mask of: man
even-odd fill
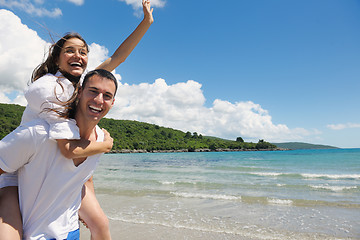
[[[0,173],[18,171],[19,189],[19,199],[23,222],[23,239],[79,239],[78,211],[80,207],[82,186],[92,175],[101,154],[85,158],[70,161],[61,154],[56,142],[48,138],[49,125],[44,120],[38,119],[19,127],[0,141]],[[117,89],[117,82],[114,76],[108,71],[99,69],[89,72],[84,79],[83,85],[79,92],[78,101],[75,112],[74,117],[80,130],[81,137],[92,141],[104,141],[104,132],[96,125],[105,116],[112,107]]]

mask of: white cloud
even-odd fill
[[[2,36],[0,39],[0,71],[1,75],[0,82],[2,92],[10,92],[15,90],[22,91],[29,81],[33,69],[42,61],[44,54],[44,49],[47,49],[48,44],[38,36],[36,32],[28,28],[26,25],[22,24],[19,18],[11,12],[3,9],[0,9],[0,31]]]
[[[38,6],[39,5],[41,5],[45,2],[42,0],[36,0],[32,2],[33,1],[27,0],[20,0],[16,1],[12,0],[0,0],[0,6],[5,7],[12,9],[20,9],[20,10],[30,14],[33,15],[41,17],[45,16],[50,17],[57,17],[62,15],[62,11],[58,8],[55,8],[51,10]]]
[[[212,107],[208,108],[204,106],[205,98],[201,89],[201,84],[191,80],[173,85],[168,85],[164,79],[157,79],[153,84],[143,83],[136,85],[120,84],[116,98],[115,105],[108,116],[117,119],[126,119],[135,120],[152,123],[185,131],[196,132],[200,134],[222,137],[230,139],[234,139],[239,136],[248,139],[256,141],[260,138],[266,139],[268,141],[280,141],[299,140],[310,135],[319,134],[319,132],[306,130],[301,128],[293,129],[289,129],[286,125],[273,123],[270,116],[267,111],[261,108],[261,106],[250,101],[233,103],[217,99],[213,103]]]
[[[0,102],[7,103],[26,103],[20,94],[16,99],[10,99],[8,95],[14,91],[22,92],[29,82],[31,77],[32,72],[35,67],[42,62],[48,51],[50,44],[39,37],[35,31],[28,28],[26,25],[22,24],[20,18],[8,10],[0,9],[0,31],[1,35],[0,42]],[[90,44],[89,69],[93,69],[108,57],[108,51],[106,48],[94,43]],[[121,75],[115,74],[118,79],[121,79]]]
[[[0,102],[3,103],[9,103],[12,101],[2,92],[0,92]]]
[[[27,105],[27,101],[23,94],[18,94],[20,95],[17,95],[17,97],[11,101],[12,104],[16,104],[20,105],[25,106]]]
[[[135,16],[140,17],[142,16],[142,0],[120,0],[118,1],[124,2],[128,5],[131,5],[135,12],[134,13]],[[166,2],[165,0],[151,0],[151,7],[155,7],[160,8],[164,7]]]
[[[109,52],[108,49],[103,46],[100,45],[95,43],[93,43],[89,45],[90,50],[89,53],[88,69],[91,70],[95,69],[98,66],[108,58],[109,58],[108,53]],[[114,69],[114,71],[112,72],[119,81],[121,80],[121,78],[120,74],[116,74]]]
[[[134,10],[138,9],[141,9],[142,7],[142,0],[118,0],[124,2],[127,4],[132,6]],[[157,7],[161,8],[165,6],[165,2],[167,1],[161,0],[151,0],[151,6],[153,7]]]
[[[67,0],[67,1],[75,4],[76,5],[80,6],[84,4],[84,0]]]
[[[356,123],[347,123],[343,124],[331,124],[327,125],[327,128],[334,130],[341,130],[351,128],[360,128],[360,124]]]
[[[52,1],[42,0],[0,0],[0,6],[5,7],[11,9],[17,9],[25,12],[32,15],[40,17],[50,17],[54,18],[62,16],[62,10],[59,8],[54,8],[50,10],[49,7],[43,6],[53,2]],[[132,6],[135,11],[135,16],[141,16],[142,0],[118,0]],[[165,6],[166,0],[151,0],[151,6],[161,8]],[[83,6],[86,0],[65,0],[78,6]]]

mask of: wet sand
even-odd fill
[[[247,238],[239,235],[222,233],[207,232],[189,229],[179,228],[174,228],[158,225],[149,224],[131,223],[122,222],[110,220],[110,227],[112,239],[115,240],[121,239],[122,240],[148,240],[152,239],[161,240],[185,240],[198,240],[196,239],[217,240],[221,239],[224,240],[252,240],[252,238]],[[83,226],[81,226],[80,229],[81,236],[81,240],[85,240],[90,239],[90,231]]]

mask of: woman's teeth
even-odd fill
[[[81,67],[82,66],[81,63],[77,62],[73,62],[69,64],[72,66],[77,66]]]

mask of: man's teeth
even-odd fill
[[[102,110],[103,109],[92,106],[89,106],[89,107],[92,111],[101,112]]]

